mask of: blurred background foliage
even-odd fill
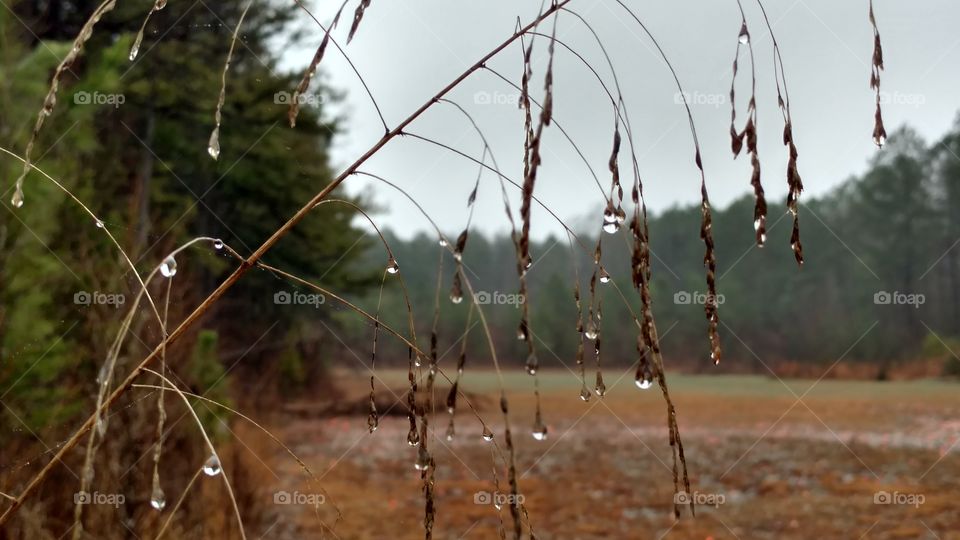
[[[278,69],[275,41],[302,38],[292,25],[296,4],[255,4],[248,13],[229,72],[219,161],[206,155],[223,65],[243,3],[215,1],[200,3],[169,2],[151,18],[138,56],[131,62],[128,53],[149,6],[122,2],[103,20],[61,82],[58,105],[46,122],[33,155],[36,165],[66,187],[100,217],[143,277],[179,246],[197,236],[220,238],[243,255],[249,253],[331,180],[328,150],[340,123],[324,112],[324,103],[337,98],[316,78],[310,105],[302,107],[296,129],[286,125],[286,104],[276,103],[275,93],[294,89],[300,76]],[[89,216],[50,181],[34,170],[25,180],[25,206],[15,210],[9,202],[22,162],[4,153],[0,159],[3,190],[0,218],[0,427],[0,491],[13,494],[34,469],[28,463],[73,430],[80,416],[89,415],[95,402],[97,373],[139,288],[128,264]],[[274,304],[271,298],[282,282],[265,272],[254,272],[230,293],[180,342],[167,352],[168,375],[183,388],[229,406],[252,405],[307,382],[324,387],[323,364],[307,362],[328,337],[313,335],[310,347],[300,338],[329,312],[314,310],[309,314]],[[54,71],[97,1],[16,1],[0,7],[0,145],[18,155],[23,153]],[[355,212],[347,205],[329,205],[307,218],[269,254],[268,263],[346,293],[364,288],[372,278],[354,263],[368,242],[352,224]],[[95,464],[95,486],[127,485],[148,496],[153,460],[139,457],[156,442],[156,393],[142,389],[126,397],[110,419],[107,438]],[[238,263],[203,241],[179,255],[168,308],[171,328],[184,318]],[[180,427],[165,434],[164,481],[169,498],[180,491],[207,452],[197,431]],[[158,343],[162,335],[153,310],[145,301],[138,308],[116,370],[120,378]],[[39,537],[51,530],[65,531],[72,522],[72,497],[54,490],[33,503],[54,508],[40,522],[28,519],[0,533],[0,537]],[[203,425],[216,438],[237,429],[224,409],[193,401]],[[185,510],[181,533],[200,527],[209,534],[229,533],[228,519],[210,519],[201,507]],[[132,501],[122,509],[133,528],[155,532],[160,523],[145,501]],[[123,294],[124,305],[77,304],[75,294]],[[50,481],[73,487],[80,456],[76,455]],[[92,506],[85,511],[85,527],[90,532],[114,518]],[[178,396],[165,394],[172,427],[185,411]],[[149,287],[163,314],[167,280],[159,276]],[[222,493],[204,490],[205,506],[229,508]],[[220,452],[227,470],[239,467],[228,444]],[[240,498],[257,487],[253,480],[236,487]],[[296,383],[286,383],[292,365],[300,377]]]

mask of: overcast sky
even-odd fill
[[[807,196],[823,194],[851,175],[858,174],[877,151],[872,141],[874,97],[868,85],[873,34],[867,16],[868,0],[768,0],[765,4],[782,50],[793,111],[794,129]],[[540,1],[373,0],[354,41],[345,49],[366,79],[391,128],[511,33],[518,17],[526,23],[534,17]],[[699,200],[699,178],[694,167],[692,142],[674,81],[651,43],[614,0],[574,0],[569,6],[586,18],[601,36],[617,70],[634,131],[633,137],[649,207],[655,211]],[[729,90],[740,19],[736,1],[640,2],[627,0],[665,49],[692,101],[712,202],[720,207],[750,191],[748,156],[734,160],[729,149]],[[953,0],[875,0],[875,8],[883,42],[886,68],[882,81],[886,99],[884,114],[888,132],[909,123],[929,142],[937,140],[952,126],[960,102],[958,86],[960,2]],[[456,232],[464,225],[466,200],[479,168],[464,158],[410,138],[393,141],[362,168],[404,186],[447,231]],[[606,167],[612,140],[614,112],[596,77],[572,54],[558,46],[555,59],[555,120],[571,134],[606,188],[610,180]],[[473,114],[489,139],[504,174],[521,180],[523,116],[516,106],[517,92],[493,74],[479,70],[448,96]],[[568,223],[575,223],[595,209],[598,228],[603,197],[586,166],[555,126],[547,128],[536,194]],[[759,146],[765,188],[771,200],[785,197],[786,151],[780,141],[783,125],[776,104],[771,41],[755,0],[744,0],[757,61]],[[331,46],[322,64],[322,79],[346,95],[338,112],[346,115],[345,133],[336,142],[333,158],[338,169],[351,162],[380,138],[384,129],[361,84],[340,55]],[[435,138],[479,158],[483,146],[465,117],[451,105],[438,104],[411,126],[410,131]],[[350,193],[368,192],[383,209],[376,220],[405,237],[430,227],[415,208],[388,187],[355,177],[346,182]],[[574,15],[560,13],[557,37],[581,53],[613,89],[613,78],[592,35]],[[488,233],[507,231],[496,177],[488,172],[481,181],[475,226]],[[489,65],[518,84],[522,68],[520,47],[512,46],[496,57]],[[738,87],[738,127],[742,127],[749,90],[749,59],[742,55]],[[532,87],[541,98],[547,42],[541,39],[536,46]],[[537,237],[562,230],[549,214],[534,208],[532,233]],[[312,55],[315,44],[285,54],[285,68],[303,69]],[[312,6],[322,21],[329,22],[340,1],[324,0]],[[354,5],[351,1],[335,35],[344,46]],[[631,180],[625,153],[621,165],[626,183]],[[519,206],[519,193],[512,189],[514,212]]]

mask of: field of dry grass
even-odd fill
[[[579,399],[579,382],[568,372],[541,372],[541,389],[549,439],[537,442],[529,434],[533,418],[532,378],[518,372],[507,377],[521,486],[537,538],[960,538],[960,486],[956,481],[960,468],[960,394],[955,383],[928,381],[886,383],[773,379],[749,376],[694,376],[674,374],[671,379],[695,495],[702,502],[694,519],[686,512],[678,523],[672,518],[672,478],[663,401],[656,388],[642,392],[634,386],[632,373],[607,372],[608,395],[585,403]],[[402,416],[385,417],[376,433],[369,435],[363,415],[321,418],[298,416],[272,428],[319,473],[329,495],[318,515],[330,519],[334,502],[344,515],[335,532],[341,538],[421,538],[423,505],[419,472],[414,469],[415,450],[405,443],[407,424]],[[445,442],[446,413],[433,416],[437,503],[436,538],[496,538],[499,512],[485,494],[493,491],[492,444],[482,441],[480,423],[463,406],[457,417],[457,435],[452,443]],[[273,524],[266,537],[302,537],[318,531],[318,517],[310,504],[271,504],[275,491],[310,494],[297,465],[282,453],[263,459],[276,484],[262,486]],[[480,395],[497,395],[494,373],[466,372],[465,389]],[[502,421],[491,400],[480,409],[502,447]],[[380,372],[380,391],[403,388],[404,371]],[[364,375],[344,374],[345,386],[361,398]],[[505,506],[501,518],[510,520]]]

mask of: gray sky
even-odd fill
[[[868,0],[767,0],[766,6],[784,58],[806,196],[822,194],[863,168],[876,151],[872,141],[874,99],[869,85],[872,32],[867,16]],[[518,16],[526,23],[534,17],[540,1],[373,0],[354,41],[345,48],[367,81],[391,127],[510,34]],[[749,156],[734,160],[729,149],[729,89],[740,18],[735,0],[698,0],[686,2],[628,2],[663,46],[692,102],[712,203],[722,206],[750,191]],[[617,70],[631,120],[648,206],[655,211],[699,200],[699,178],[693,165],[693,145],[674,82],[650,41],[613,0],[574,0],[569,6],[585,17],[601,36]],[[959,106],[958,83],[960,2],[948,0],[874,0],[885,54],[884,117],[888,132],[909,123],[930,143],[950,129]],[[466,199],[479,170],[476,164],[429,144],[409,138],[392,142],[362,168],[404,186],[448,233],[464,227]],[[612,144],[613,108],[595,77],[577,58],[558,45],[554,69],[555,120],[574,137],[606,189],[610,181],[606,166]],[[486,134],[505,175],[521,180],[523,114],[515,105],[518,92],[491,73],[480,70],[448,96],[472,113]],[[570,225],[594,210],[598,228],[603,198],[588,169],[555,126],[545,130],[543,161],[535,193]],[[770,199],[782,201],[785,192],[786,149],[781,145],[782,121],[776,105],[771,41],[755,0],[743,0],[757,58],[759,146],[765,188]],[[360,82],[332,46],[322,62],[322,79],[347,95],[337,112],[346,115],[345,134],[337,140],[333,156],[337,168],[352,161],[382,136],[383,128]],[[451,105],[437,104],[409,129],[480,157],[481,141],[463,115]],[[376,220],[405,237],[430,227],[414,207],[388,187],[356,177],[346,181],[350,193],[367,192],[383,209]],[[573,15],[560,13],[557,36],[587,58],[612,90],[613,78],[592,35]],[[508,230],[495,175],[486,172],[482,178],[474,226],[488,233]],[[511,46],[489,65],[518,84],[522,68],[520,46]],[[737,88],[738,128],[742,128],[749,91],[749,59],[742,54]],[[532,229],[535,238],[563,230],[545,211],[534,208]],[[532,87],[541,98],[547,41],[542,39],[536,44]],[[287,53],[285,67],[299,70],[308,64],[315,45]],[[340,1],[326,0],[313,7],[321,20],[330,21]],[[354,3],[350,3],[335,35],[344,46]],[[631,181],[625,143],[620,166],[627,187]],[[519,192],[510,190],[514,212],[519,208]]]

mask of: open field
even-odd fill
[[[658,389],[640,390],[633,385],[633,372],[606,371],[607,397],[579,400],[579,381],[566,370],[540,373],[543,412],[550,431],[547,441],[536,441],[529,435],[533,419],[532,377],[518,372],[506,376],[522,491],[537,538],[960,538],[960,396],[957,383],[932,381],[878,383],[870,382],[795,380],[786,381],[752,376],[694,376],[674,374],[668,378],[677,407],[694,493],[702,500],[693,519],[686,510],[678,523],[672,517],[673,486],[663,400]],[[329,496],[320,513],[329,519],[334,501],[344,515],[335,532],[341,538],[421,538],[423,507],[419,472],[414,470],[415,451],[405,443],[407,424],[402,416],[385,417],[375,434],[367,434],[365,416],[314,418],[300,416],[272,429],[320,474]],[[457,416],[457,437],[449,444],[443,438],[448,416],[442,412],[432,416],[430,445],[437,461],[436,482],[437,506],[435,538],[497,538],[498,512],[483,493],[494,492],[491,454],[503,445],[503,423],[494,401],[498,389],[495,373],[466,371],[464,385],[467,392],[492,396],[481,405],[481,414],[497,434],[496,445],[482,441],[480,423],[462,404]],[[267,537],[297,537],[319,531],[313,508],[305,505],[270,505],[277,518]],[[277,490],[310,492],[294,462],[280,452],[266,463],[279,478],[275,486],[264,486],[265,498]],[[404,388],[405,371],[379,372],[379,391]],[[363,397],[365,375],[342,374],[351,393]],[[877,504],[886,492],[890,504]],[[506,506],[501,517],[510,522]]]

